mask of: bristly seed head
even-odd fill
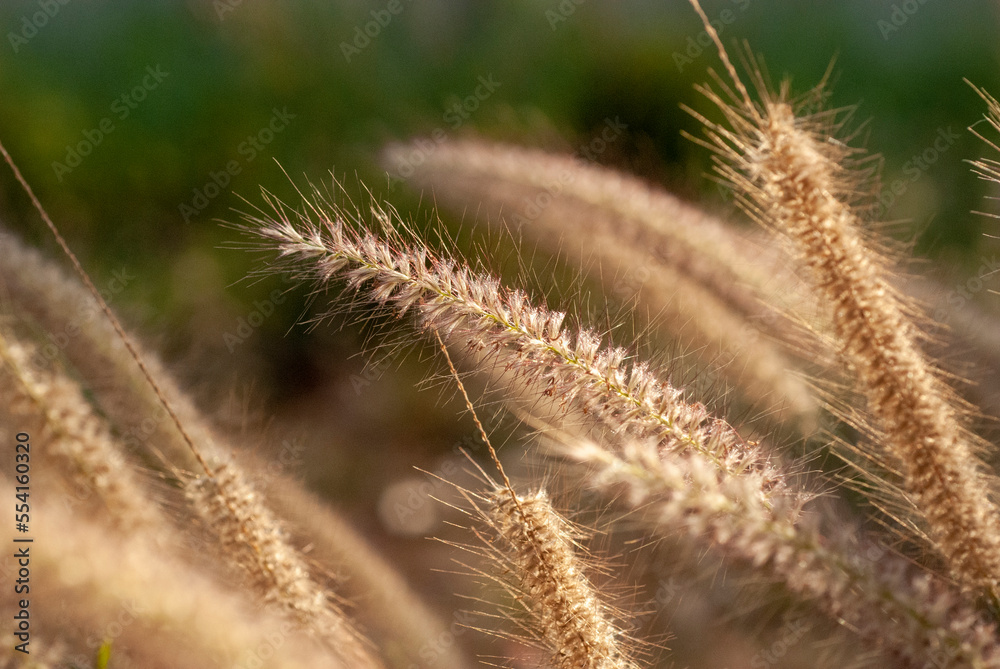
[[[348,286],[400,315],[413,311],[422,330],[439,333],[445,341],[470,342],[472,350],[482,347],[492,352],[503,368],[511,369],[540,392],[559,399],[560,405],[582,411],[614,433],[659,441],[664,455],[692,448],[709,456],[719,467],[735,476],[752,469],[775,484],[781,477],[758,448],[746,443],[731,425],[714,419],[702,406],[685,401],[684,394],[644,364],[633,362],[625,348],[602,347],[600,337],[586,328],[573,332],[563,324],[564,314],[533,305],[524,291],[504,289],[497,280],[434,253],[419,241],[402,237],[402,226],[394,222],[384,239],[368,231],[356,232],[347,224],[357,219],[318,193],[305,202],[305,211],[294,211],[265,193],[273,212],[245,216],[244,233],[267,241],[252,248],[278,251],[278,265],[265,268],[264,273],[285,270],[299,278],[315,282],[318,290],[325,290],[336,272]],[[376,206],[376,220],[393,215]]]
[[[541,640],[552,653],[552,666],[558,669],[636,669],[636,665],[623,650],[623,634],[610,619],[611,609],[602,601],[584,573],[573,547],[574,542],[567,523],[554,509],[544,491],[513,499],[506,488],[497,488],[488,499],[489,520],[496,530],[503,546],[502,552],[510,565],[523,595],[522,603],[534,620],[534,627]]]
[[[930,538],[947,561],[952,576],[965,585],[995,596],[1000,595],[1000,512],[991,499],[998,484],[986,475],[974,453],[978,442],[967,429],[952,393],[919,346],[920,334],[905,305],[889,282],[889,266],[863,233],[856,189],[872,172],[850,170],[861,151],[829,137],[844,126],[836,111],[803,113],[790,101],[786,84],[778,95],[770,93],[758,68],[752,75],[764,103],[754,104],[715,35],[729,74],[741,95],[731,102],[707,86],[700,89],[724,113],[728,128],[701,117],[710,141],[702,142],[716,153],[718,171],[737,188],[741,203],[750,215],[788,240],[801,266],[807,270],[817,295],[827,304],[836,338],[847,365],[854,371],[877,425],[884,433],[884,446],[902,470],[905,487],[928,525]],[[822,84],[811,97],[822,100]]]

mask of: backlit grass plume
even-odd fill
[[[961,582],[997,596],[1000,583],[1000,512],[994,503],[995,479],[987,476],[975,454],[979,444],[965,426],[957,402],[919,346],[920,335],[907,307],[888,280],[889,266],[867,239],[857,204],[859,176],[848,167],[859,160],[859,151],[829,137],[839,126],[837,112],[804,112],[785,87],[773,95],[758,74],[756,82],[762,100],[755,104],[719,42],[719,49],[735,92],[724,85],[722,94],[707,86],[700,89],[725,115],[725,127],[698,115],[705,123],[709,146],[717,153],[719,173],[733,185],[746,209],[765,226],[786,237],[826,306],[845,359],[853,370],[871,412],[885,436],[885,446],[902,470],[905,487],[929,526],[930,537],[948,563],[950,573]],[[718,37],[696,1],[692,0],[710,35]],[[803,101],[812,105],[822,94],[821,87]]]
[[[624,633],[614,622],[611,608],[588,578],[570,525],[554,508],[544,491],[522,496],[516,492],[477,414],[444,342],[437,336],[439,346],[477,428],[503,481],[503,485],[492,483],[490,492],[480,495],[460,488],[460,492],[472,508],[466,512],[474,519],[473,532],[483,540],[483,550],[469,549],[498,566],[503,574],[510,574],[510,578],[492,576],[490,580],[499,580],[529,617],[531,622],[520,625],[528,630],[529,637],[548,652],[553,669],[640,669],[629,654]],[[495,538],[484,537],[478,528],[484,526],[492,530]],[[480,574],[486,575],[487,566]]]
[[[371,215],[382,235],[366,229],[359,213],[350,214],[317,192],[295,210],[265,194],[272,210],[246,215],[242,231],[263,241],[250,241],[250,247],[268,249],[278,259],[263,272],[286,271],[315,284],[317,291],[338,290],[336,283],[401,316],[413,312],[419,328],[465,350],[488,352],[502,368],[512,370],[535,386],[539,397],[551,396],[596,418],[609,429],[602,446],[589,447],[579,436],[567,438],[567,456],[595,468],[595,485],[611,493],[623,486],[636,510],[651,510],[658,531],[685,526],[694,540],[711,547],[737,564],[765,570],[797,596],[815,603],[834,620],[843,621],[878,648],[917,667],[924,652],[953,653],[948,666],[992,666],[998,659],[991,625],[944,582],[890,556],[878,565],[854,560],[849,546],[832,544],[797,517],[808,497],[762,454],[758,446],[744,442],[730,425],[684,400],[682,392],[660,381],[641,363],[626,364],[626,352],[620,349],[601,349],[596,336],[583,328],[570,336],[562,326],[563,316],[531,304],[524,294],[503,288],[497,281],[438,254],[408,234],[394,213],[375,205]],[[522,497],[499,489],[482,514],[512,545],[514,530],[531,535],[536,521],[513,513]],[[522,558],[510,557],[518,572],[538,570]],[[544,599],[548,591],[539,585],[528,588]]]
[[[562,436],[554,429],[551,433],[560,443],[555,449],[563,457],[584,467],[589,484],[611,496],[622,498],[627,506],[646,521],[657,535],[684,535],[720,554],[727,565],[766,575],[801,600],[813,604],[833,621],[906,666],[921,667],[926,656],[945,657],[940,666],[998,666],[1000,656],[996,627],[940,578],[912,566],[903,557],[881,550],[877,560],[866,559],[868,538],[846,531],[843,538],[827,537],[816,524],[815,509],[802,509],[803,499],[786,494],[775,507],[764,505],[753,477],[726,478],[697,451],[662,459],[650,444],[630,440],[615,450],[579,438]]]
[[[466,140],[446,143],[414,165],[409,158],[416,145],[393,145],[384,150],[384,159],[394,171],[406,164],[412,173],[407,183],[432,190],[436,199],[459,211],[470,199],[489,205],[488,216],[539,242],[551,253],[563,253],[600,276],[609,294],[620,299],[637,300],[636,311],[646,309],[664,333],[700,358],[702,368],[720,363],[720,374],[755,407],[773,407],[772,418],[784,424],[799,422],[804,433],[812,433],[819,421],[820,406],[807,382],[795,374],[796,362],[778,343],[761,334],[762,329],[797,348],[804,333],[785,318],[792,311],[785,302],[796,300],[795,277],[763,261],[766,254],[746,233],[673,196],[613,170],[590,164],[578,157],[480,141]],[[795,303],[795,311],[802,313],[806,306]]]
[[[611,608],[602,600],[599,592],[586,576],[568,523],[556,512],[544,491],[512,497],[506,488],[498,488],[484,498],[474,522],[485,525],[495,533],[494,538],[486,540],[491,548],[485,556],[511,572],[514,583],[509,586],[515,598],[533,620],[530,630],[536,641],[551,653],[553,667],[560,669],[638,669],[639,665],[631,660],[625,650],[624,634],[613,622]]]
[[[414,311],[420,327],[472,350],[487,352],[503,368],[530,382],[538,393],[588,413],[608,429],[656,440],[664,454],[691,449],[702,452],[727,473],[736,476],[747,470],[757,472],[769,482],[762,490],[780,485],[780,477],[755,444],[745,442],[732,426],[708,413],[702,405],[684,400],[683,392],[662,379],[646,363],[632,360],[624,348],[603,346],[599,336],[587,329],[572,330],[562,324],[566,314],[533,305],[523,292],[502,287],[495,278],[475,272],[449,258],[437,256],[422,242],[404,239],[401,223],[391,211],[373,204],[372,218],[381,224],[385,239],[369,231],[354,231],[349,223],[351,215],[317,192],[296,211],[264,193],[271,206],[271,213],[246,214],[242,232],[262,240],[248,246],[276,253],[277,262],[263,272],[287,272],[326,291],[337,280],[401,316]]]
[[[302,629],[307,630],[327,643],[333,654],[347,666],[373,669],[381,667],[381,663],[330,593],[321,586],[298,550],[293,547],[279,521],[244,477],[241,470],[234,462],[215,464],[211,475],[195,477],[187,483],[186,492],[192,504],[217,542],[223,559],[240,569],[249,585],[266,601],[284,612]]]

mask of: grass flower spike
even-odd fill
[[[719,42],[719,49],[736,90],[730,101],[706,86],[701,91],[720,108],[726,119],[726,128],[704,118],[710,146],[720,158],[719,173],[734,185],[748,211],[766,226],[785,236],[827,307],[845,359],[852,368],[872,414],[885,436],[885,446],[903,472],[904,484],[928,526],[934,544],[947,561],[951,574],[965,585],[1000,595],[1000,511],[993,501],[995,485],[975,456],[977,441],[965,427],[957,402],[919,346],[920,335],[903,301],[890,285],[888,263],[873,249],[862,230],[861,217],[856,207],[858,176],[845,167],[857,161],[857,151],[828,136],[837,116],[831,111],[800,115],[785,86],[777,97],[768,93],[762,78],[757,81],[763,100],[755,105]],[[697,3],[693,1],[710,34],[718,39]],[[813,103],[822,94],[819,88],[808,100]]]
[[[735,476],[752,469],[769,481],[761,490],[780,485],[780,477],[756,445],[745,442],[731,426],[709,414],[703,406],[685,400],[681,391],[662,380],[646,363],[629,361],[626,349],[602,346],[599,336],[584,328],[572,333],[563,324],[565,314],[532,305],[523,292],[503,288],[495,278],[475,273],[451,259],[438,257],[426,246],[403,239],[400,224],[390,211],[374,206],[373,218],[384,225],[386,240],[370,232],[353,232],[348,214],[318,194],[297,213],[265,193],[272,207],[272,214],[246,215],[243,232],[266,243],[250,242],[250,247],[278,253],[278,262],[264,272],[286,271],[323,289],[338,279],[399,315],[416,312],[420,327],[476,351],[486,351],[495,356],[498,364],[533,384],[538,392],[589,414],[611,430],[657,441],[664,453],[694,449],[705,454],[722,469]]]
[[[539,644],[551,654],[551,664],[556,669],[639,669],[624,649],[624,633],[612,622],[610,607],[603,602],[598,590],[591,584],[578,557],[569,524],[556,512],[544,491],[526,496],[519,495],[514,489],[478,416],[443,341],[437,336],[439,346],[494,464],[503,480],[503,486],[494,484],[486,497],[459,490],[475,511],[471,514],[477,522],[493,529],[497,536],[496,545],[476,531],[486,546],[486,550],[476,552],[497,563],[502,572],[511,574],[516,583],[503,582],[514,598],[527,611],[532,621],[528,628]]]
[[[782,315],[789,310],[772,307],[795,296],[793,276],[782,276],[778,269],[760,261],[762,254],[750,236],[686,202],[613,170],[589,164],[578,158],[516,147],[467,140],[447,143],[416,166],[410,182],[431,188],[436,198],[459,211],[470,200],[482,200],[490,206],[489,217],[514,226],[517,232],[537,240],[552,253],[565,253],[584,267],[597,263],[591,274],[599,273],[609,295],[638,301],[636,312],[644,308],[654,316],[659,330],[695,353],[705,368],[722,362],[719,374],[754,406],[772,408],[775,422],[800,422],[803,432],[815,431],[820,407],[807,383],[794,374],[795,363],[779,344],[761,335],[762,322],[787,342],[797,342],[804,334]],[[396,145],[386,148],[383,159],[393,167],[408,163],[409,147]]]

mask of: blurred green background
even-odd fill
[[[734,206],[710,180],[708,152],[680,135],[701,130],[680,105],[710,109],[694,88],[719,61],[713,50],[698,47],[701,24],[684,0],[606,2],[422,0],[348,2],[232,0],[168,1],[7,0],[0,5],[0,136],[100,287],[121,270],[133,277],[113,304],[205,396],[204,405],[238,430],[275,420],[323,422],[327,429],[309,431],[308,439],[333,446],[313,452],[309,480],[374,521],[373,493],[457,444],[472,431],[447,407],[438,423],[426,418],[440,393],[410,393],[427,371],[419,361],[368,364],[356,355],[367,333],[357,327],[308,329],[294,324],[306,310],[304,290],[293,292],[245,338],[238,327],[282,281],[241,282],[257,261],[246,253],[219,248],[237,236],[216,219],[236,220],[232,209],[259,203],[260,185],[294,201],[291,186],[276,162],[297,179],[324,180],[331,169],[358,195],[362,184],[421,222],[428,217],[433,196],[390,187],[376,157],[384,143],[443,130],[447,138],[470,134],[571,151],[601,130],[607,118],[620,118],[628,132],[599,159],[722,212]],[[832,106],[859,104],[865,145],[884,156],[884,184],[899,179],[905,187],[885,211],[900,239],[913,240],[948,286],[996,252],[982,232],[997,231],[994,222],[969,210],[1000,211],[1000,204],[983,200],[997,189],[973,176],[965,160],[991,153],[964,128],[982,118],[986,107],[962,78],[1000,94],[1000,47],[997,3],[985,0],[792,2],[772,0],[705,0],[706,14],[720,22],[727,45],[746,38],[777,81],[787,74],[799,91],[816,84],[836,57]],[[57,256],[28,202],[4,167],[0,172],[0,214],[5,224]],[[460,116],[453,110],[485,80],[500,84]],[[933,148],[933,162],[913,161]]]

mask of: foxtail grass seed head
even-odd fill
[[[584,573],[573,548],[574,543],[567,523],[553,508],[544,491],[512,498],[507,489],[496,489],[488,498],[487,513],[500,538],[503,552],[512,567],[538,635],[552,654],[552,666],[561,669],[637,669],[638,665],[629,659],[623,649],[623,635],[610,619],[611,609],[605,605]]]
[[[357,309],[367,321],[406,317],[438,343],[500,477],[497,484],[482,466],[476,492],[441,474],[464,501],[449,509],[472,518],[471,527],[443,527],[440,545],[463,548],[486,566],[464,566],[482,580],[483,592],[451,594],[488,605],[482,615],[505,624],[481,630],[504,644],[482,662],[495,666],[545,665],[556,669],[638,669],[649,662],[643,637],[666,638],[667,607],[658,599],[637,615],[617,609],[610,593],[621,581],[570,518],[606,517],[638,593],[654,579],[696,570],[713,578],[675,598],[726,611],[725,628],[688,658],[685,637],[665,662],[679,666],[792,665],[831,666],[815,644],[824,642],[861,666],[1000,669],[1000,485],[981,459],[986,444],[970,431],[975,409],[959,400],[932,359],[919,308],[898,287],[888,243],[868,229],[879,162],[853,146],[850,109],[825,109],[827,79],[801,97],[771,85],[749,49],[744,57],[745,83],[698,0],[690,0],[725,68],[699,89],[717,109],[700,119],[718,172],[746,213],[774,235],[744,232],[633,177],[565,156],[436,134],[414,165],[414,152],[391,145],[383,156],[416,186],[430,186],[443,203],[517,224],[557,269],[535,291],[560,293],[566,259],[595,282],[572,285],[596,309],[611,290],[632,308],[623,321],[594,330],[481,269],[488,261],[463,262],[443,224],[434,247],[375,196],[365,209],[337,204],[342,189],[313,189],[290,207],[264,190],[265,203],[234,226],[249,241],[229,245],[266,252],[268,262],[255,276],[284,272],[314,285],[313,299],[335,291],[328,316]],[[432,553],[378,556],[336,511],[288,472],[275,473],[244,439],[227,438],[120,322],[1,143],[0,153],[77,274],[76,280],[4,231],[0,238],[0,432],[31,435],[31,489],[0,471],[0,495],[31,507],[30,571],[32,636],[30,659],[4,645],[0,666],[85,666],[469,669],[472,650],[483,651],[461,603],[423,596],[402,577]],[[561,514],[539,483],[512,484],[451,358],[488,378],[514,416],[548,443],[549,483],[585,486],[584,503]],[[794,460],[773,445],[796,433],[807,450],[824,424],[849,473],[831,472],[824,454]],[[644,361],[621,342],[629,325],[689,352],[662,366]],[[778,608],[795,615],[794,654],[764,652]],[[988,113],[971,131],[999,150],[1000,103],[978,87]],[[638,263],[653,271],[626,296],[607,281]],[[948,319],[965,331],[997,328],[956,309]],[[976,175],[1000,183],[1000,159],[974,160]],[[877,514],[870,524],[849,516],[860,497]],[[542,265],[522,246],[515,260],[532,273]],[[452,530],[470,529],[479,542],[462,545],[448,538]],[[0,596],[2,619],[29,605]],[[736,654],[719,655],[720,640],[739,637]],[[689,372],[701,376],[687,391],[674,382]],[[426,487],[417,486],[412,504],[427,503]],[[986,349],[996,342],[978,334],[968,340]],[[87,500],[69,499],[68,489],[87,490]],[[730,634],[740,625],[761,635]],[[185,534],[193,518],[203,534]],[[44,337],[51,356],[34,350]]]
[[[763,322],[790,346],[800,346],[806,332],[785,316],[793,302],[802,310],[794,276],[762,261],[762,253],[750,236],[693,205],[618,172],[570,156],[464,139],[443,145],[415,167],[409,182],[430,188],[437,200],[462,211],[469,201],[486,201],[492,221],[515,226],[517,233],[538,241],[552,253],[565,254],[584,266],[594,266],[590,273],[599,275],[610,295],[638,302],[634,311],[656,314],[657,330],[692,350],[703,368],[723,367],[718,372],[747,401],[780,421],[798,421],[806,434],[816,430],[820,407],[808,384],[793,372],[797,364],[779,344],[759,332]],[[384,158],[391,167],[409,159],[409,147],[394,145],[384,150]]]
[[[262,270],[267,273],[286,271],[303,280],[314,282],[318,291],[326,291],[336,279],[400,316],[414,312],[421,328],[468,347],[472,352],[487,351],[503,369],[510,369],[544,395],[583,411],[612,431],[657,440],[664,454],[692,448],[706,454],[721,468],[734,476],[747,469],[758,469],[771,477],[773,469],[757,444],[745,442],[731,425],[712,416],[702,404],[686,401],[683,392],[666,381],[646,363],[632,360],[627,349],[602,345],[600,336],[585,328],[574,331],[563,324],[565,314],[532,304],[525,292],[504,288],[496,278],[474,272],[451,258],[438,256],[422,243],[404,238],[394,212],[375,206],[371,217],[387,230],[383,239],[370,231],[354,232],[348,222],[352,217],[318,193],[297,212],[264,193],[273,211],[246,215],[242,230],[256,240],[250,247],[277,255],[277,261]]]
[[[187,491],[193,506],[216,538],[224,558],[239,569],[251,586],[263,600],[286,612],[298,625],[325,640],[344,662],[354,667],[375,669],[382,666],[367,646],[367,642],[354,627],[331,595],[320,587],[297,550],[289,542],[286,533],[278,520],[243,476],[241,470],[231,463],[218,463],[211,474],[194,478],[187,483]]]
[[[883,551],[877,561],[864,560],[857,546],[834,540],[801,520],[800,509],[809,499],[800,493],[788,492],[770,508],[763,506],[755,477],[725,478],[713,464],[696,451],[662,459],[650,443],[630,442],[614,452],[599,444],[574,438],[556,447],[565,457],[585,467],[590,484],[622,501],[650,525],[650,534],[666,536],[679,532],[720,553],[727,563],[768,575],[801,601],[812,602],[837,624],[846,626],[872,647],[887,653],[907,667],[922,667],[928,656],[942,658],[941,667],[1000,667],[1000,652],[996,627],[940,578],[916,568],[895,554]]]
[[[718,46],[737,92],[730,102],[707,86],[701,89],[720,109],[728,122],[726,127],[704,119],[709,145],[719,158],[719,172],[736,187],[751,215],[786,237],[827,308],[844,358],[854,372],[870,410],[885,437],[885,446],[902,469],[904,484],[930,529],[928,533],[947,562],[951,574],[965,585],[1000,595],[1000,511],[992,500],[996,487],[974,454],[977,442],[965,427],[954,397],[919,347],[920,335],[904,304],[888,281],[888,264],[865,238],[855,202],[859,177],[848,168],[860,152],[829,136],[843,125],[834,112],[802,112],[789,97],[786,85],[777,96],[769,93],[761,75],[756,75],[762,103],[754,103],[719,41]],[[810,101],[823,98],[821,86]]]

